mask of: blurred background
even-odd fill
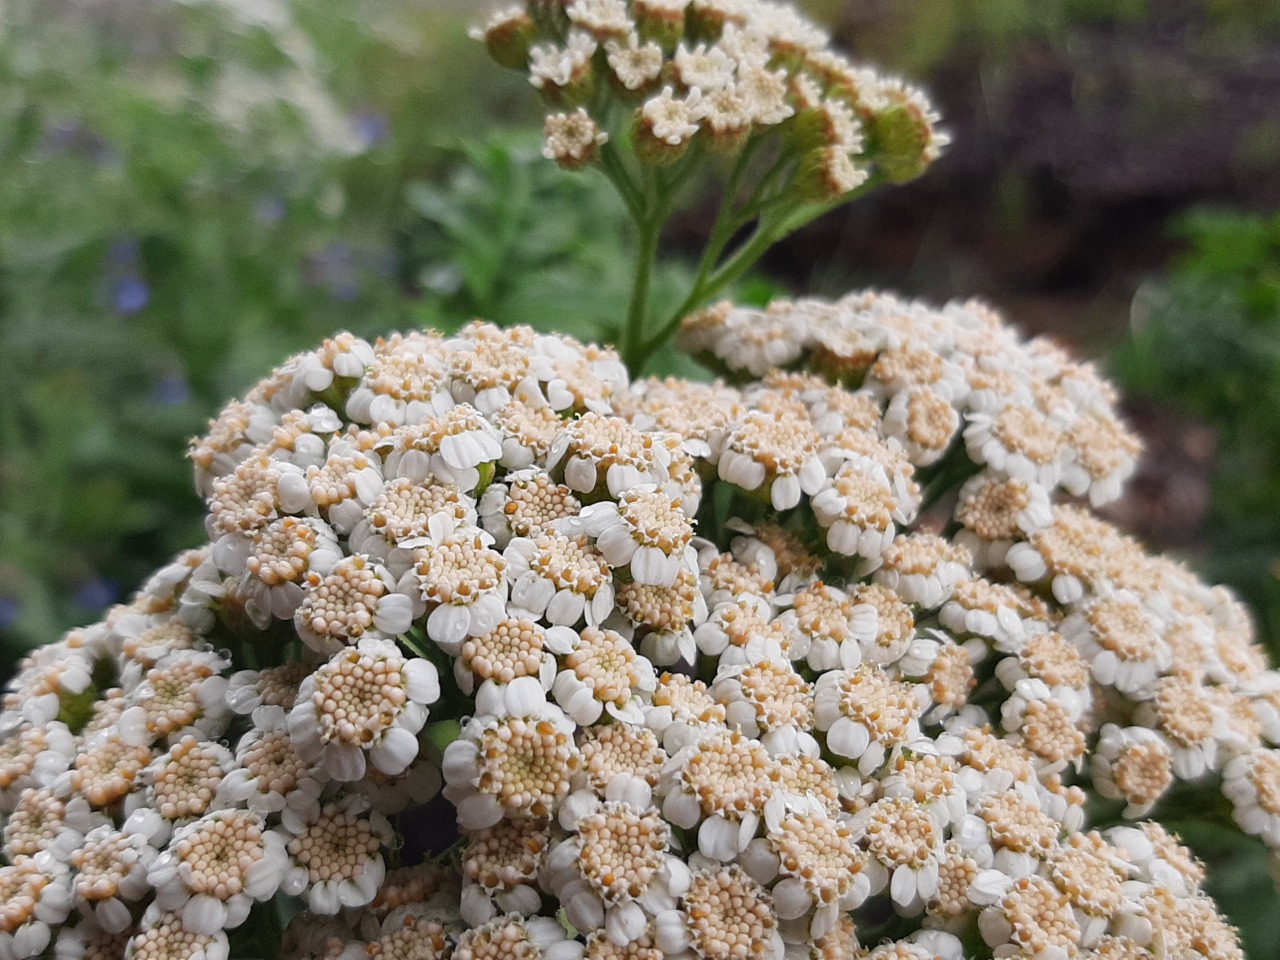
[[[474,3],[442,0],[0,0],[0,667],[122,599],[171,553],[201,540],[201,511],[183,454],[189,437],[284,358],[343,328],[367,336],[419,324],[448,328],[477,316],[609,340],[629,292],[628,219],[601,176],[564,174],[539,157],[540,110],[519,76],[495,68],[465,30],[482,13]],[[936,300],[978,295],[1030,331],[1055,335],[1104,366],[1127,394],[1127,413],[1149,443],[1144,468],[1111,517],[1248,597],[1273,653],[1280,641],[1280,5],[1271,0],[810,0],[801,4],[853,56],[914,80],[933,94],[955,143],[922,181],[880,193],[817,222],[776,249],[739,295],[756,299],[799,291],[832,296],[870,284]],[[1188,835],[1200,854],[1230,865],[1215,892],[1243,926],[1252,957],[1280,957],[1280,914],[1258,845]],[[715,210],[710,196],[677,222],[665,244],[658,290],[678,283]]]

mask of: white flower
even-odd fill
[[[151,865],[146,878],[156,890],[155,905],[162,910],[180,912],[183,925],[192,933],[208,936],[239,926],[247,917],[253,902],[268,900],[278,891],[285,864],[284,844],[278,834],[267,829],[261,815],[247,810],[217,810],[176,830],[170,844]]]
[[[664,673],[660,678],[649,705],[644,707],[645,723],[661,740],[664,749],[673,754],[707,734],[725,729],[725,707],[714,700],[703,682],[678,673]]]
[[[672,824],[687,830],[697,827],[698,848],[703,856],[723,862],[732,862],[745,849],[756,834],[766,802],[775,790],[781,770],[762,745],[736,731],[713,729],[672,755],[662,770],[663,816]]]
[[[479,926],[504,913],[517,913],[527,916],[537,913],[541,906],[541,893],[538,887],[538,877],[545,865],[550,839],[550,824],[536,820],[521,819],[502,821],[491,827],[467,834],[461,866],[463,881],[459,910],[464,921],[472,927]]]
[[[553,625],[574,626],[585,619],[588,625],[598,625],[612,612],[614,597],[612,574],[605,558],[583,537],[573,538],[554,530],[531,538],[519,537],[511,540],[503,554],[512,580],[511,601],[513,606]]]
[[[439,698],[440,690],[436,668],[429,661],[418,658],[406,659],[393,642],[367,638],[354,647],[339,652],[304,680],[299,690],[297,702],[288,717],[288,729],[299,758],[308,763],[321,762],[329,776],[341,781],[355,781],[364,776],[367,758],[381,772],[393,775],[402,772],[418,753],[417,735],[425,722],[429,705]]]
[[[609,941],[619,946],[636,941],[645,933],[653,915],[676,907],[676,899],[688,890],[689,870],[682,859],[669,853],[670,829],[650,800],[649,790],[642,780],[630,779],[625,786],[608,787],[603,801],[592,790],[569,795],[561,809],[558,821],[571,835],[554,846],[549,853],[544,883],[565,906],[567,917],[580,932],[602,931]]]
[[[831,751],[854,762],[862,774],[866,775],[880,767],[891,747],[918,739],[920,702],[910,685],[890,678],[878,666],[866,664],[854,670],[833,670],[819,676],[814,689],[815,729],[826,733],[826,744]]]
[[[388,820],[379,812],[370,810],[367,798],[357,795],[349,795],[340,801],[326,804],[312,823],[286,828],[287,833],[272,834],[287,851],[287,863],[279,888],[287,894],[305,897],[308,908],[317,914],[328,915],[337,913],[341,908],[365,906],[374,899],[387,873],[380,849],[394,843],[395,834]]]
[[[781,613],[777,619],[788,630],[791,640],[789,655],[794,659],[804,658],[812,670],[822,671],[837,668],[850,669],[859,665],[862,659],[861,645],[874,639],[877,631],[877,612],[873,605],[853,601],[845,592],[819,581],[795,593],[789,609]]]
[[[1026,633],[1034,630],[1037,626],[1032,617],[1032,601],[1020,595],[1007,585],[974,577],[959,579],[950,597],[937,613],[939,624],[959,638],[970,635],[993,641],[996,649],[1005,652],[1015,651],[1022,645]]]
[[[43,727],[56,718],[61,708],[61,694],[76,696],[87,690],[92,682],[93,661],[86,651],[69,648],[64,642],[37,648],[21,661],[17,674],[7,682],[5,697],[0,702],[0,737],[6,738],[26,723]]]
[[[716,700],[725,705],[727,724],[757,739],[774,755],[791,755],[818,756],[821,748],[811,734],[813,723],[813,699],[811,687],[784,657],[772,657],[739,664],[721,665],[711,691]]]
[[[1172,664],[1173,653],[1163,638],[1164,625],[1146,609],[1136,595],[1126,590],[1117,590],[1092,599],[1075,607],[1057,628],[1063,637],[1074,644],[1090,667],[1095,680],[1104,687],[1111,687],[1135,699],[1146,699],[1151,695],[1156,678]]]
[[[126,955],[135,960],[158,958],[182,957],[186,960],[228,960],[230,951],[228,936],[222,929],[207,933],[197,932],[186,923],[182,913],[167,910],[154,902],[144,914],[138,930],[129,940]]]
[[[51,939],[51,927],[64,922],[72,907],[68,867],[49,851],[41,851],[34,856],[20,858],[13,864],[0,866],[0,890],[6,891],[5,910],[0,928],[0,956],[17,960],[37,957],[43,954]]]
[[[11,812],[24,790],[48,786],[70,766],[76,756],[79,746],[65,723],[55,720],[45,724],[24,724],[5,738],[0,738],[0,812]]]
[[[803,408],[781,403],[769,412],[758,409],[749,410],[725,434],[717,468],[719,477],[747,491],[767,485],[771,504],[777,510],[789,509],[799,504],[802,494],[814,497],[827,481],[826,471],[818,455],[819,437]]]
[[[732,956],[735,948],[755,960],[782,960],[785,948],[772,895],[737,864],[722,865],[711,863],[692,871],[688,888],[678,910],[663,911],[655,919],[655,941],[665,955],[708,958]]]
[[[1195,780],[1209,771],[1219,769],[1225,760],[1223,746],[1239,746],[1239,732],[1233,728],[1230,718],[1207,686],[1170,675],[1157,681],[1152,699],[1141,703],[1133,716],[1134,725],[1147,727],[1161,733],[1170,747],[1172,771],[1180,780]]]
[[[544,124],[544,142],[543,155],[546,159],[553,160],[566,169],[575,170],[595,161],[599,147],[608,142],[609,136],[581,106],[573,112],[548,115]]]
[[[479,529],[463,528],[438,540],[433,539],[413,551],[414,566],[401,578],[401,588],[415,593],[420,604],[429,610],[426,627],[429,637],[448,654],[456,655],[466,636],[483,634],[493,629],[506,615],[505,606],[508,588],[507,561],[491,548],[492,537]]]
[[[1082,411],[1069,426],[1067,436],[1074,457],[1063,467],[1061,486],[1074,496],[1087,496],[1092,507],[1100,507],[1115,500],[1121,495],[1124,485],[1134,473],[1142,447],[1141,441],[1118,420],[1112,411],[1105,408]]]
[[[660,74],[664,61],[662,49],[656,42],[641,43],[638,36],[633,32],[627,35],[625,43],[614,40],[606,41],[607,62],[614,75],[624,88],[631,91],[638,90],[657,79]]]
[[[556,920],[549,917],[533,917],[528,919],[514,914],[508,914],[467,930],[459,938],[453,953],[456,960],[497,960],[502,957],[513,956],[524,957],[530,960],[581,960],[584,946],[569,937],[568,933]]]
[[[443,792],[458,810],[458,823],[463,829],[474,830],[492,826],[505,817],[547,817],[553,815],[559,802],[570,790],[573,775],[581,764],[581,756],[574,742],[575,723],[557,706],[546,702],[536,681],[526,678],[494,690],[502,696],[505,709],[521,710],[522,716],[479,715],[465,722],[461,736],[445,749],[442,766],[446,784]],[[528,761],[533,755],[539,759],[535,765]]]
[[[634,582],[644,585],[671,587],[683,569],[697,570],[697,554],[691,543],[693,535],[691,522],[683,510],[681,500],[652,484],[644,484],[622,492],[617,503],[605,501],[585,507],[578,516],[559,521],[557,527],[569,533],[584,532],[596,539],[596,545],[612,568],[627,567]]]
[[[146,673],[143,682],[129,694],[132,705],[120,716],[119,735],[129,745],[147,745],[166,738],[171,740],[190,732],[202,739],[212,739],[221,735],[230,713],[226,700],[227,680],[222,674],[230,662],[217,653],[197,651],[180,651],[164,659]]]
[[[1104,724],[1090,759],[1090,769],[1094,788],[1099,795],[1109,799],[1127,801],[1123,816],[1133,819],[1145,816],[1173,782],[1170,745],[1160,734],[1145,727],[1122,727],[1109,723]]]
[[[694,639],[701,654],[718,659],[720,664],[756,662],[771,659],[785,659],[789,637],[785,623],[773,618],[773,606],[762,597],[747,593],[734,600],[719,603],[704,622],[694,632]]]
[[[326,340],[320,349],[301,355],[293,360],[292,369],[295,376],[309,392],[318,394],[326,391],[332,384],[335,378],[350,380],[360,378],[374,359],[374,349],[365,341],[345,332]]]
[[[481,526],[493,536],[497,549],[505,549],[513,537],[530,537],[548,531],[557,521],[578,515],[581,505],[569,487],[555,482],[547,472],[535,467],[510,471],[501,481],[496,481],[487,487],[479,502],[478,510]]]
[[[475,527],[478,522],[475,501],[455,485],[434,479],[417,482],[404,478],[396,478],[389,481],[377,499],[367,508],[364,518],[351,530],[348,547],[352,554],[366,554],[384,564],[395,579],[401,577],[412,564],[412,549],[426,542],[441,540],[462,528]]]
[[[244,597],[245,611],[259,629],[266,629],[272,618],[290,620],[305,597],[304,587],[309,573],[326,576],[344,556],[336,535],[327,524],[316,518],[290,517],[281,518],[256,531],[249,540],[234,534],[225,535],[215,544],[214,559],[221,568],[233,574],[244,572],[237,592]]]
[[[584,494],[606,489],[610,497],[617,498],[625,491],[645,483],[665,484],[669,478],[668,469],[671,463],[671,454],[660,433],[643,433],[621,418],[590,412],[567,423],[548,450],[546,468],[557,475],[562,471],[565,484],[574,491]]]
[[[551,689],[556,701],[575,722],[583,726],[594,724],[606,710],[615,719],[637,724],[644,721],[639,697],[653,692],[657,682],[655,671],[647,659],[637,654],[631,644],[616,631],[587,626],[570,653],[562,657],[563,668],[556,677]]]
[[[118,831],[113,825],[101,825],[85,835],[82,845],[72,853],[70,861],[76,872],[73,883],[73,893],[77,909],[84,915],[92,915],[96,923],[109,933],[120,933],[132,924],[131,907],[149,893],[148,869],[159,853],[142,834]]]
[[[1064,699],[1055,697],[1047,684],[1037,678],[1018,681],[1011,696],[1001,706],[1001,723],[1005,730],[1015,734],[1018,741],[1032,753],[1037,770],[1043,775],[1058,773],[1070,766],[1078,770],[1083,762],[1086,745],[1085,733],[1079,728],[1082,715],[1081,703],[1088,704],[1088,695]]]
[[[365,509],[381,495],[384,484],[381,462],[377,458],[354,448],[349,442],[336,437],[330,444],[329,453],[323,465],[311,465],[306,469],[305,484],[307,500],[339,534],[347,534],[363,516]]]
[[[1004,888],[991,905],[979,915],[979,929],[987,945],[994,948],[999,957],[1033,954],[1046,959],[1053,957],[1064,958],[1077,955],[1081,932],[1068,898],[1047,878],[1036,876],[1025,876],[1016,878],[1005,878]],[[992,893],[999,888],[993,885]]]
[[[928,609],[938,608],[949,598],[958,582],[970,574],[971,556],[967,550],[931,533],[922,532],[898,536],[876,560],[868,562],[867,566],[874,567],[874,581],[894,592],[902,601]]]
[[[250,715],[259,707],[265,705],[278,706],[287,711],[293,708],[299,683],[313,670],[314,664],[301,660],[291,660],[277,667],[271,667],[261,670],[240,670],[230,676],[226,696],[228,704],[236,714]]]
[[[236,749],[237,766],[228,773],[216,787],[219,801],[245,806],[265,816],[278,813],[286,826],[291,829],[304,822],[310,822],[318,812],[318,801],[325,778],[322,771],[300,759],[289,735],[287,715],[281,706],[263,705],[253,711],[253,726],[241,739]]]
[[[503,456],[501,434],[475,407],[462,403],[451,406],[445,413],[427,418],[420,423],[402,427],[378,445],[387,451],[383,469],[388,479],[402,478],[417,482],[433,479],[456,485],[460,490],[469,493],[475,490],[482,480],[482,467],[488,476],[493,463]]]
[[[574,29],[569,32],[565,47],[550,45],[536,45],[529,52],[529,79],[531,85],[540,90],[546,89],[551,90],[567,87],[581,76],[589,67],[591,59],[598,46],[590,34],[580,30]]]
[[[935,895],[938,888],[940,862],[944,855],[943,830],[929,809],[909,798],[885,797],[853,817],[851,825],[855,837],[864,840],[871,857],[866,867],[871,893],[877,892],[888,886],[892,900],[901,910],[910,911]]]
[[[1004,563],[1006,555],[1015,542],[1044,529],[1052,523],[1053,513],[1048,490],[1040,484],[1007,477],[989,470],[982,470],[960,487],[954,516],[961,526],[954,538],[955,543],[969,550],[980,568],[998,567]]]
[[[468,695],[474,693],[477,683],[505,685],[525,676],[537,679],[545,690],[550,690],[557,669],[555,654],[568,654],[578,642],[577,634],[567,627],[552,627],[548,631],[532,620],[520,618],[505,618],[486,634],[469,637],[464,641],[453,664],[453,672],[460,689]]]
[[[307,646],[319,653],[329,655],[364,637],[389,637],[407,631],[414,617],[414,605],[411,597],[397,591],[396,581],[387,569],[363,555],[357,554],[337,562],[326,576],[314,571],[307,575],[303,597],[294,614],[294,623],[299,636]]]
[[[765,839],[779,878],[771,891],[779,918],[786,921],[808,917],[808,935],[814,938],[822,937],[836,926],[841,913],[858,907],[871,892],[871,883],[865,872],[867,858],[857,845],[855,835],[849,824],[832,816],[817,799],[779,792],[765,806]]]
[[[653,138],[670,147],[681,147],[687,144],[699,130],[701,92],[696,89],[691,90],[683,97],[677,98],[673,87],[667,86],[657,95],[647,100],[640,110],[640,121],[644,128]]]
[[[892,543],[896,530],[896,524],[908,522],[904,509],[883,466],[867,458],[858,457],[845,459],[834,476],[813,494],[811,502],[814,515],[820,525],[827,529],[827,544],[833,551],[848,556],[860,556],[874,560]]]
[[[1222,792],[1234,804],[1233,816],[1245,833],[1259,837],[1273,850],[1280,848],[1280,773],[1280,749],[1258,749],[1233,758],[1224,765]]]
[[[126,833],[143,833],[154,846],[161,846],[168,840],[173,827],[202,815],[213,807],[217,792],[225,776],[237,765],[230,751],[219,743],[199,740],[189,735],[184,737],[142,771],[141,779],[146,789],[130,794],[123,805],[127,816],[124,826]]]
[[[399,425],[419,423],[433,415],[442,413],[452,405],[452,400],[443,388],[443,372],[439,358],[441,339],[435,335],[410,334],[404,337],[397,335],[378,344],[373,359],[367,364],[361,381],[347,398],[346,411],[347,417],[358,423]]]

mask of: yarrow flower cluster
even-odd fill
[[[672,337],[684,315],[708,303],[750,267],[774,243],[824,213],[883,183],[903,183],[923,174],[950,140],[939,128],[940,118],[925,93],[833,50],[828,35],[789,4],[767,0],[528,0],[496,11],[470,31],[498,64],[523,74],[546,108],[543,155],[568,171],[594,170],[609,180],[635,224],[639,246],[629,307],[618,346],[629,368],[637,372]],[[723,187],[711,231],[682,304],[668,316],[654,316],[649,293],[661,232],[690,187],[723,174]],[[797,472],[808,456],[797,450],[800,461],[783,468],[789,480],[778,492],[777,509],[793,507],[805,481],[814,481],[814,468]],[[890,417],[928,421],[944,414],[925,399],[904,402]],[[726,469],[754,469],[730,456]],[[758,425],[741,424],[749,445]],[[789,358],[770,356],[771,367]]]
[[[788,187],[797,199],[835,199],[861,186],[873,168],[895,182],[915,177],[937,158],[947,138],[936,129],[937,116],[923,93],[831,51],[826,34],[788,5],[762,0],[569,0],[553,3],[532,1],[495,12],[472,32],[499,64],[522,71],[552,111],[545,121],[545,156],[571,171],[593,164],[619,165],[618,145],[626,143],[642,166],[669,166],[693,153],[735,155],[754,139],[776,138],[786,145]]]
[[[629,379],[613,350],[478,322],[449,337],[419,331],[366,343],[346,335],[284,363],[191,446],[198,487],[209,503],[208,544],[179,556],[105,619],[30,654],[0,700],[1,957],[228,957],[242,941],[257,955],[308,958],[799,960],[806,957],[1240,957],[1235,934],[1203,892],[1204,869],[1149,815],[1175,790],[1221,790],[1243,830],[1280,848],[1280,674],[1268,668],[1241,604],[1089,512],[1116,496],[1139,450],[1098,373],[1043,340],[1024,340],[977,302],[932,307],[869,291],[834,302],[779,302],[761,311],[721,303],[687,320],[682,342],[726,377],[714,384]],[[721,45],[750,3],[572,3],[573,28],[624,51],[718,26]],[[673,76],[710,78],[737,70],[717,47],[676,47]],[[537,54],[548,86],[583,82],[568,52]],[[1085,808],[1091,797],[1112,825],[1091,830]]]

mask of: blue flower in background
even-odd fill
[[[169,406],[178,406],[189,402],[193,394],[189,383],[183,374],[179,372],[175,372],[162,375],[156,378],[152,387],[152,396],[159,403]]]
[[[307,274],[310,283],[327,289],[334,299],[341,301],[354,300],[360,293],[356,268],[351,248],[345,242],[335,241],[308,257]]]
[[[4,597],[0,597],[0,631],[7,630],[11,628],[17,621],[21,613],[22,608],[20,602],[15,599]]]
[[[366,150],[379,145],[388,139],[390,132],[390,123],[385,114],[374,109],[369,108],[357,112],[351,119],[352,127],[361,142],[361,148]]]
[[[268,226],[274,226],[283,221],[286,213],[286,205],[283,197],[276,195],[269,195],[260,198],[254,207],[254,216],[261,223]]]
[[[119,598],[121,590],[119,582],[111,578],[103,576],[98,576],[82,582],[76,588],[73,595],[74,602],[79,606],[91,611],[98,611],[104,609]]]
[[[117,312],[126,315],[132,315],[142,310],[148,304],[150,296],[149,286],[137,276],[126,276],[115,283],[113,294],[113,306]]]
[[[133,237],[125,237],[113,243],[107,253],[105,271],[109,286],[109,299],[111,307],[118,313],[127,316],[135,314],[146,307],[150,299],[150,288],[141,275],[138,240]]]

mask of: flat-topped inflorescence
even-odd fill
[[[867,292],[833,303],[777,302],[764,311],[769,359],[739,335],[762,314],[723,303],[689,319],[684,340],[728,378],[712,386],[626,379],[612,351],[557,337],[477,323],[450,337],[417,333],[365,343],[345,336],[285,363],[192,444],[199,488],[209,503],[209,542],[159,571],[129,603],[27,657],[0,704],[0,813],[4,814],[0,949],[4,956],[225,957],[253,939],[256,952],[289,957],[681,958],[1241,956],[1233,933],[1201,891],[1204,869],[1154,820],[1178,790],[1221,794],[1244,830],[1280,848],[1280,675],[1267,667],[1241,605],[1174,562],[1153,556],[1089,509],[1115,496],[1138,450],[1097,373],[1039,340],[1024,341],[981,304],[925,305]],[[613,30],[640,13],[654,44],[675,21],[723,42],[744,2],[571,4],[575,30]],[[681,77],[725,69],[710,39],[675,50]],[[277,945],[272,918],[285,898],[296,915]],[[1085,801],[1106,821],[1090,832]],[[910,410],[930,411],[917,436]]]

